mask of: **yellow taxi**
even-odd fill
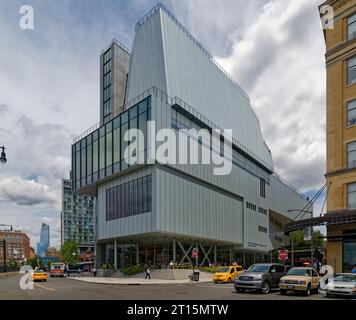
[[[233,282],[237,275],[243,272],[244,271],[242,267],[243,266],[229,266],[227,267],[223,267],[219,269],[218,270],[214,275],[213,278],[213,282],[216,283],[229,283]]]
[[[47,273],[45,271],[41,270],[35,270],[32,277],[33,281],[47,281]]]

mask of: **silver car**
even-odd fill
[[[236,292],[243,292],[246,290],[253,290],[260,291],[265,294],[268,294],[272,288],[278,288],[280,279],[282,277],[286,274],[284,266],[279,264],[271,263],[261,263],[252,265],[248,270],[240,274],[235,278],[234,285]]]
[[[327,297],[336,296],[341,296],[345,297],[356,298],[356,274],[348,273],[340,273],[335,275],[334,279],[328,282],[326,291]]]

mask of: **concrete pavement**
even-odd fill
[[[68,279],[85,282],[89,283],[100,284],[123,285],[151,285],[180,284],[190,284],[190,280],[188,279],[167,280],[159,279],[153,279],[135,278],[131,277],[123,278],[96,277],[69,277]],[[210,283],[212,280],[208,278],[203,278],[198,282],[203,283]]]
[[[266,295],[252,292],[241,293],[237,293],[232,284],[215,284],[211,282],[207,283],[195,282],[191,283],[167,283],[163,285],[116,285],[92,283],[70,280],[66,278],[48,278],[47,282],[34,283],[34,289],[22,290],[19,285],[20,275],[0,279],[0,300],[87,300],[193,300],[319,300],[330,301],[324,294],[314,294],[310,297],[306,297],[289,293],[285,296],[280,295],[279,291],[275,290],[271,293]]]

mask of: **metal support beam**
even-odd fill
[[[217,265],[217,247],[215,244],[214,249],[214,264]]]
[[[201,243],[200,246],[203,252],[204,256],[203,260],[201,261],[200,266],[203,266],[203,263],[205,262],[206,258],[210,264],[211,262],[208,256],[213,248],[213,246],[210,247],[207,252],[205,250],[203,246],[202,245]]]
[[[183,246],[182,246],[181,242],[177,240],[177,242],[184,254],[183,257],[179,263],[180,264],[184,261],[185,257],[187,257],[190,263],[193,264],[193,263],[189,256],[189,251],[190,253],[194,245],[194,243],[192,244],[191,245],[187,251],[185,251]]]
[[[173,239],[173,259],[172,259],[174,264],[176,264],[176,239]]]
[[[115,270],[119,269],[117,267],[117,240],[115,237],[114,244],[114,270]]]
[[[136,246],[136,263],[138,266],[139,262],[139,242],[137,239]]]

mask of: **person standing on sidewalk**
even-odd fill
[[[151,278],[150,273],[150,269],[151,268],[147,267],[146,272],[145,279],[149,278],[150,280]]]

